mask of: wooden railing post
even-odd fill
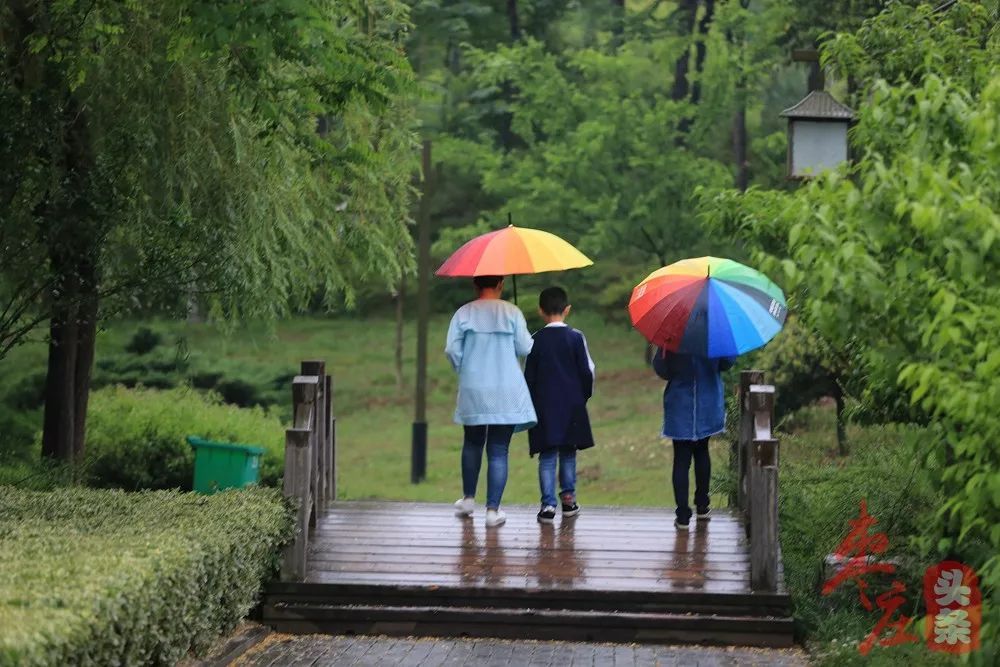
[[[283,492],[286,497],[294,500],[298,506],[295,521],[295,535],[284,551],[281,578],[287,581],[299,581],[305,578],[309,527],[309,490],[311,471],[311,454],[309,446],[311,435],[310,430],[293,428],[286,431],[285,459],[285,467],[283,483]]]
[[[296,503],[295,533],[291,542],[285,547],[281,574],[283,580],[301,580],[305,577],[309,530],[315,500],[313,484],[315,455],[314,450],[318,378],[311,376],[297,376],[292,383],[293,411],[293,427],[286,431],[283,494]]]
[[[327,441],[327,388],[325,368],[325,362],[321,360],[309,360],[301,362],[301,372],[303,376],[317,378],[316,414],[313,431],[314,445],[314,469],[313,484],[317,516],[324,513],[329,502],[328,471],[330,466],[329,451],[326,445]]]
[[[773,591],[777,589],[779,551],[778,526],[778,491],[779,441],[773,437],[772,428],[774,409],[775,389],[772,385],[750,384],[746,396],[746,404],[751,436],[748,465],[748,486],[751,575],[751,588],[755,591]]]
[[[326,448],[328,452],[329,465],[328,470],[328,500],[332,502],[337,500],[337,461],[336,438],[336,418],[334,412],[335,405],[333,399],[333,377],[327,374],[325,386],[325,398]]]
[[[283,491],[285,496],[293,500],[297,507],[294,539],[285,547],[281,575],[283,580],[303,580],[306,573],[309,529],[336,496],[336,477],[335,424],[332,412],[332,381],[325,371],[325,361],[309,360],[301,363],[301,375],[295,377],[292,384],[293,416],[293,427],[286,431],[285,461]]]
[[[740,417],[739,428],[736,441],[733,445],[734,449],[731,453],[731,462],[736,481],[736,506],[748,520],[750,514],[748,486],[749,462],[753,435],[753,416],[749,404],[749,390],[751,386],[763,384],[764,380],[764,372],[759,370],[747,370],[740,373],[739,397]]]

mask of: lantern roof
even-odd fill
[[[839,102],[826,91],[816,90],[811,92],[795,105],[781,112],[779,116],[794,119],[835,120],[850,121],[855,119],[856,115],[853,109]]]

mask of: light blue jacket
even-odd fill
[[[535,425],[537,420],[532,401],[518,358],[527,356],[534,345],[521,310],[509,302],[497,299],[481,299],[465,304],[454,314],[449,327],[445,352],[459,377],[457,405],[454,418],[456,423],[464,425],[502,424],[515,426],[515,431],[525,430]]]

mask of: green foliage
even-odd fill
[[[944,499],[917,453],[925,435],[919,428],[881,427],[864,432],[858,438],[848,461],[783,457],[780,482],[779,513],[785,576],[793,601],[797,636],[809,639],[811,647],[826,653],[844,641],[845,653],[857,653],[857,645],[873,627],[878,614],[865,611],[858,600],[858,589],[850,581],[828,596],[820,595],[823,559],[834,552],[850,529],[848,521],[859,514],[859,502],[865,500],[869,513],[878,520],[876,530],[886,533],[890,544],[886,556],[900,561],[896,577],[907,584],[905,614],[918,618],[922,600],[922,574],[933,561],[915,541]],[[812,448],[810,433],[781,433],[782,449]],[[892,581],[871,579],[870,597],[876,595]],[[872,658],[897,657],[893,649],[885,649],[884,655]],[[838,653],[841,659],[851,657]]]
[[[543,26],[535,22],[540,15],[520,4],[523,32],[517,41],[503,34],[504,21],[492,4],[473,16],[475,5],[451,6],[423,2],[416,5],[417,26],[412,38],[413,58],[429,88],[423,116],[435,139],[435,159],[442,162],[432,208],[439,233],[434,255],[441,259],[474,234],[503,226],[511,212],[514,224],[541,228],[559,234],[598,260],[594,267],[556,280],[575,289],[579,304],[596,307],[618,320],[633,285],[653,268],[682,257],[700,254],[739,255],[731,239],[708,236],[693,212],[691,196],[698,185],[725,185],[735,170],[731,130],[737,110],[745,112],[748,150],[746,168],[753,183],[784,183],[784,125],[777,112],[796,100],[803,87],[801,74],[782,66],[790,54],[781,43],[797,4],[782,0],[753,2],[712,2],[627,5],[623,21],[605,6],[588,2],[563,8],[558,18]],[[435,292],[438,304],[460,291],[442,287]],[[693,8],[692,27],[680,16]]]
[[[776,399],[776,416],[779,420],[824,397],[834,398],[842,392],[839,381],[845,365],[831,347],[814,332],[802,326],[797,317],[791,315],[787,319],[781,333],[772,343],[747,359],[747,366],[767,371],[767,381],[778,388]]]
[[[265,2],[158,0],[151,2],[70,1],[52,4],[29,0],[0,8],[0,115],[5,119],[0,134],[0,301],[11,306],[0,311],[0,357],[55,307],[73,307],[90,293],[101,297],[104,314],[144,308],[184,310],[192,299],[217,316],[272,315],[309,304],[317,292],[329,309],[351,300],[358,281],[394,280],[410,265],[408,223],[414,150],[411,71],[398,43],[408,26],[406,6],[390,0],[360,6],[316,0],[269,0]]]
[[[1000,25],[989,17],[990,8],[976,3],[958,3],[953,10],[932,17],[926,7],[915,12],[896,6],[868,23],[854,36],[840,35],[827,54],[869,77],[861,82],[866,99],[853,139],[861,154],[851,172],[831,172],[792,194],[758,191],[742,196],[727,194],[705,200],[709,218],[721,229],[741,236],[753,250],[757,263],[799,296],[799,317],[838,349],[850,353],[852,376],[867,407],[898,415],[903,405],[931,424],[922,453],[946,500],[923,546],[939,554],[956,554],[979,569],[986,591],[984,639],[995,638],[1000,627],[1000,606],[988,601],[1000,587],[1000,466],[997,369],[1000,365],[1000,294],[995,277],[1000,269],[1000,191],[995,170],[1000,161],[1000,79],[995,70],[1000,54]],[[988,663],[999,649],[989,640],[977,659]]]
[[[979,91],[987,85],[1000,57],[996,49],[996,25],[1000,9],[995,2],[955,2],[944,13],[937,9],[944,3],[902,2],[896,0],[877,19],[866,21],[855,31],[845,31],[832,36],[824,45],[824,59],[840,76],[871,84],[879,80],[894,84],[909,83],[919,85],[929,74],[951,80],[970,91]],[[888,134],[882,134],[883,140],[893,140]]]
[[[190,489],[193,477],[193,453],[185,438],[189,435],[197,435],[207,439],[263,446],[267,450],[261,462],[261,479],[264,484],[276,484],[282,475],[284,435],[283,426],[278,418],[259,409],[242,409],[223,404],[217,396],[182,387],[165,391],[112,387],[91,393],[91,414],[87,427],[87,456],[84,466],[87,483],[92,486],[129,489]]]
[[[600,256],[633,247],[662,262],[693,253],[700,244],[697,224],[688,217],[690,195],[698,184],[722,184],[728,180],[727,169],[718,161],[688,150],[663,150],[683,140],[676,119],[690,112],[686,102],[672,99],[670,81],[657,72],[656,58],[671,57],[670,44],[629,44],[613,56],[592,48],[560,56],[546,52],[540,43],[529,42],[522,46],[502,47],[493,53],[469,52],[468,57],[477,87],[498,88],[507,80],[518,89],[518,97],[510,103],[514,131],[526,146],[479,162],[484,190],[506,201],[503,209],[511,211],[516,224],[549,229],[579,242],[583,249]],[[500,221],[499,211],[490,217],[494,227]],[[462,142],[455,150],[468,150]]]
[[[754,356],[748,363],[752,366],[767,372],[768,382],[780,388],[776,402],[776,412],[779,419],[826,396],[832,396],[836,386],[836,375],[833,371],[833,364],[825,358],[820,342],[814,333],[803,327],[794,316],[790,316],[777,339]]]
[[[5,576],[0,579],[0,666],[175,664],[190,650],[203,652],[219,633],[229,630],[250,611],[262,584],[275,570],[279,546],[292,534],[290,513],[276,490],[248,490],[205,496],[167,492],[131,494],[73,488],[46,493],[28,492],[0,486],[0,559]]]

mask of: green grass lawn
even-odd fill
[[[113,323],[99,334],[97,361],[119,354],[141,325],[163,333],[166,357],[172,346],[206,368],[232,370],[279,401],[276,408],[286,419],[290,403],[290,381],[302,359],[325,359],[334,378],[339,450],[340,497],[451,501],[460,494],[459,457],[463,430],[452,421],[457,380],[442,351],[449,317],[441,314],[431,320],[428,377],[428,468],[426,481],[414,486],[410,481],[410,446],[414,396],[415,324],[409,320],[404,328],[403,387],[397,387],[394,359],[395,322],[391,317],[347,318],[296,318],[270,325],[244,326],[225,334],[212,325],[159,321]],[[673,505],[669,479],[671,444],[660,437],[662,383],[644,363],[645,341],[624,323],[609,323],[585,313],[571,317],[571,323],[585,331],[597,368],[597,388],[589,407],[597,446],[580,454],[578,492],[582,503],[663,506]],[[536,461],[528,456],[527,434],[517,434],[511,444],[510,471],[505,503],[533,503],[538,500]],[[783,457],[822,459],[833,446],[828,410],[819,410],[819,426],[811,419],[805,436],[786,442]],[[0,394],[8,391],[25,375],[44,373],[45,349],[42,344],[28,344],[0,364],[9,371],[0,376]],[[726,465],[728,444],[719,438],[711,444],[716,470]],[[529,326],[538,327],[541,323],[529,312]]]

